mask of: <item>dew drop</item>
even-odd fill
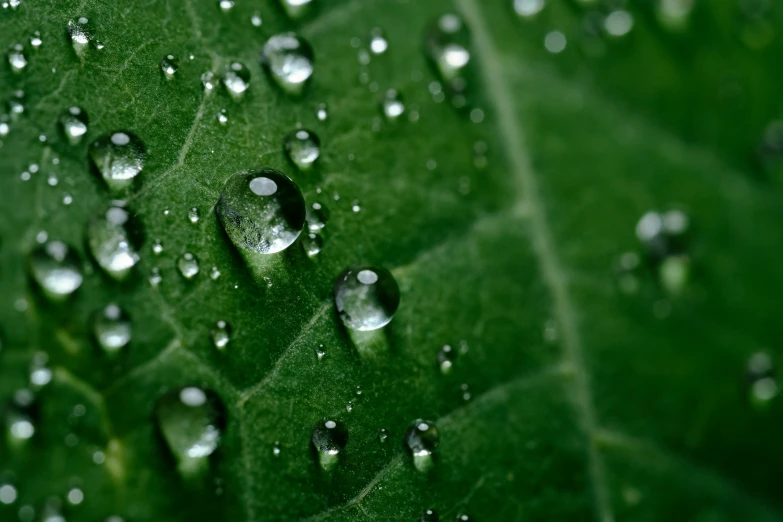
[[[405,106],[401,97],[397,91],[393,89],[390,89],[386,91],[381,103],[381,108],[383,113],[388,120],[395,120],[403,114],[405,110]]]
[[[224,67],[222,80],[230,96],[235,100],[241,100],[250,85],[250,71],[245,65],[240,62],[232,62]]]
[[[20,44],[16,44],[9,51],[7,57],[9,63],[13,72],[18,73],[22,72],[26,67],[28,63],[25,55],[23,46]]]
[[[201,80],[205,93],[209,94],[215,91],[218,83],[218,79],[215,73],[210,71],[206,71],[201,76]]]
[[[7,505],[13,504],[17,498],[17,490],[13,485],[9,484],[0,485],[0,503]]]
[[[222,109],[222,110],[218,112],[216,116],[218,121],[221,125],[225,125],[227,124],[229,120],[226,109]]]
[[[152,250],[155,255],[158,255],[162,253],[164,249],[162,242],[160,240],[156,240],[153,244],[152,246]]]
[[[200,218],[200,213],[198,209],[199,208],[193,207],[188,211],[188,220],[192,223],[194,224],[198,222]]]
[[[455,522],[472,522],[473,518],[468,515],[463,513],[464,514],[460,514],[455,518]]]
[[[318,202],[314,202],[311,206],[307,207],[306,212],[306,220],[308,224],[308,227],[311,232],[317,232],[323,229],[329,217],[329,211],[325,206]]]
[[[287,15],[293,20],[298,20],[309,14],[313,10],[314,0],[280,0],[280,3]]]
[[[162,281],[162,276],[159,268],[153,267],[150,272],[148,279],[150,283],[153,287],[157,287]]]
[[[444,375],[450,373],[457,355],[455,350],[449,345],[444,345],[438,353],[437,355],[438,365],[441,371]]]
[[[67,109],[60,114],[59,119],[59,123],[67,139],[71,145],[76,145],[81,142],[88,129],[88,116],[81,108],[73,106]]]
[[[288,248],[300,234],[305,220],[305,204],[301,192],[295,183],[281,172],[266,168],[259,168],[254,170],[241,172],[232,176],[227,180],[216,207],[216,213],[221,224],[234,245],[242,250],[264,254],[273,254]]]
[[[323,238],[318,234],[310,232],[305,235],[302,241],[302,245],[306,253],[309,257],[313,257],[317,255],[321,252],[323,245]]]
[[[5,419],[9,437],[9,441],[14,445],[20,445],[32,438],[35,433],[36,429],[33,418],[36,412],[35,397],[32,391],[25,389],[20,389],[15,392],[12,400],[6,409]]]
[[[35,31],[31,37],[30,38],[30,43],[31,47],[35,50],[39,49],[43,43],[41,36],[40,31]]]
[[[130,213],[117,202],[105,211],[94,216],[89,222],[87,228],[87,244],[93,257],[99,265],[108,275],[117,280],[123,280],[127,278],[133,268],[140,259],[138,249],[141,243],[141,235]]]
[[[304,129],[300,129],[289,132],[284,138],[284,148],[287,156],[300,170],[310,170],[320,154],[320,141],[318,137],[314,132]]]
[[[520,16],[526,18],[533,17],[543,10],[546,4],[546,0],[514,0],[513,5],[515,12]]]
[[[604,28],[609,35],[619,37],[626,35],[632,30],[634,22],[633,16],[630,12],[623,10],[615,10],[608,14],[604,21]]]
[[[179,59],[173,55],[169,54],[160,59],[160,67],[163,74],[166,79],[169,80],[173,79],[175,75],[179,68]]]
[[[446,84],[453,93],[459,93],[464,91],[466,86],[466,71],[471,58],[469,49],[470,45],[470,34],[464,21],[456,14],[451,13],[440,16],[425,34],[425,48],[428,56],[442,82]]]
[[[317,452],[320,466],[326,471],[331,471],[338,463],[340,452],[344,450],[348,439],[348,434],[344,427],[338,422],[333,420],[323,420],[315,424],[311,437],[311,441]]]
[[[71,41],[73,48],[77,55],[81,56],[90,44],[94,42],[94,37],[91,29],[88,25],[88,19],[84,17],[81,17],[75,20],[69,20],[67,27],[67,31]]]
[[[388,437],[388,432],[385,428],[381,428],[378,433],[378,436],[379,442],[384,443],[387,441]]]
[[[293,33],[283,33],[271,37],[264,46],[260,60],[262,64],[280,88],[291,95],[300,95],[303,91],[313,73],[314,68],[313,64],[314,56],[310,44],[303,38]]]
[[[93,317],[93,333],[98,342],[99,346],[109,355],[115,355],[131,341],[132,334],[131,321],[127,313],[116,304],[111,303]]]
[[[275,442],[272,448],[272,453],[274,457],[279,457],[281,453],[281,446],[279,441],[275,441]]]
[[[38,245],[31,253],[29,260],[30,271],[33,278],[49,298],[56,301],[62,301],[76,291],[82,284],[83,278],[80,268],[81,262],[75,251],[63,242],[55,240]]]
[[[436,426],[430,421],[418,419],[410,425],[406,432],[405,437],[406,444],[412,453],[415,467],[421,471],[426,471],[431,466],[432,460],[432,455],[439,442],[439,433]]]
[[[388,43],[381,28],[374,28],[371,32],[370,49],[373,54],[379,55],[385,53],[388,49]]]
[[[565,50],[567,44],[567,40],[565,35],[560,31],[551,31],[545,36],[544,45],[547,51],[553,54],[558,54]]]
[[[218,2],[218,6],[222,12],[228,12],[230,11],[234,8],[235,4],[236,3],[232,0],[219,0]]]
[[[82,490],[78,488],[72,488],[67,495],[67,499],[70,505],[78,505],[82,503],[84,499],[84,494]]]
[[[337,278],[334,288],[335,303],[339,314],[345,325],[352,330],[366,331],[375,330],[384,326],[391,321],[399,305],[400,299],[400,292],[396,281],[391,273],[384,268],[372,266],[354,266],[346,270]]]
[[[198,259],[193,254],[188,252],[182,255],[177,262],[177,266],[182,276],[189,280],[194,278],[199,272],[199,266]]]
[[[212,280],[216,280],[220,277],[221,273],[219,269],[215,266],[213,266],[210,271],[210,277]]]
[[[421,512],[420,518],[420,522],[440,522],[439,514],[435,510],[431,509],[427,509]]]
[[[218,350],[225,350],[230,340],[231,332],[231,326],[226,322],[221,320],[216,322],[211,331],[211,336],[213,344]]]
[[[667,28],[671,30],[681,30],[687,27],[690,15],[695,5],[695,0],[657,0],[657,13],[660,23]]]
[[[260,13],[261,12],[255,11],[251,17],[251,24],[255,27],[259,27],[263,24],[262,18]]]
[[[754,406],[759,407],[764,407],[778,395],[779,391],[775,368],[772,359],[768,353],[764,352],[757,352],[751,356],[747,364],[746,379],[748,386],[749,399]]]
[[[316,116],[319,121],[325,121],[328,117],[328,109],[326,104],[322,103],[316,107]]]
[[[100,137],[90,145],[89,152],[91,160],[102,176],[111,191],[121,191],[131,186],[135,177],[140,173],[144,165],[144,147],[140,139],[132,133],[119,131]]]
[[[155,409],[157,424],[168,446],[178,463],[178,469],[185,475],[193,475],[201,473],[208,467],[208,457],[218,448],[222,432],[225,424],[224,419],[225,415],[223,404],[214,392],[196,387],[186,387],[181,389],[170,391],[158,399]]]

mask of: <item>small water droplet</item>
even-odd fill
[[[546,50],[553,54],[558,54],[565,50],[567,43],[567,39],[565,35],[560,31],[551,31],[545,36],[544,43]]]
[[[131,133],[120,131],[101,136],[90,145],[89,152],[91,160],[102,176],[109,188],[113,191],[121,191],[131,186],[135,177],[143,170],[145,154],[144,147],[140,139]]]
[[[218,2],[218,6],[222,12],[228,12],[232,10],[236,3],[232,0],[219,0]]]
[[[380,443],[385,443],[388,438],[388,432],[385,428],[381,428],[378,433],[378,438]]]
[[[361,208],[360,203],[358,200],[354,200],[351,205],[351,208],[354,213],[357,213],[361,211]]]
[[[225,125],[227,124],[229,120],[226,109],[220,109],[222,110],[218,112],[216,116],[218,121],[221,125]]]
[[[67,109],[60,114],[59,121],[61,127],[66,137],[71,145],[79,144],[82,140],[83,136],[87,133],[88,127],[88,116],[81,108],[73,106]]]
[[[231,97],[235,100],[241,100],[249,87],[251,75],[249,70],[244,64],[235,61],[225,66],[223,73],[222,81]]]
[[[178,58],[171,54],[161,57],[160,64],[161,70],[164,76],[168,80],[173,79],[175,75],[179,68],[179,62]]]
[[[274,457],[279,457],[281,453],[281,449],[280,442],[276,440],[272,448],[272,453]]]
[[[466,514],[460,514],[456,517],[455,522],[472,522],[473,518]]]
[[[200,213],[198,209],[199,208],[193,207],[188,211],[188,220],[192,223],[194,224],[198,222],[200,218]]]
[[[748,386],[749,397],[752,404],[760,408],[765,406],[777,396],[779,392],[779,388],[776,375],[776,371],[771,356],[765,352],[757,352],[751,356],[747,364],[746,379]]]
[[[155,240],[155,241],[152,246],[152,250],[155,255],[158,255],[162,253],[164,249],[162,242],[159,240]]]
[[[189,280],[194,278],[199,272],[199,266],[198,259],[193,254],[188,252],[182,255],[177,262],[177,266],[182,276]]]
[[[33,278],[50,299],[58,301],[63,300],[75,292],[82,284],[83,278],[80,268],[81,262],[75,251],[63,242],[54,240],[39,245],[31,252],[29,260],[30,271]]]
[[[37,352],[34,356],[30,368],[30,386],[35,390],[39,390],[51,382],[53,375],[52,369],[48,366],[48,355],[44,352]],[[29,400],[25,397],[23,402],[29,402]]]
[[[157,424],[170,450],[178,462],[178,469],[185,475],[201,474],[208,466],[208,458],[218,447],[224,426],[224,407],[218,396],[214,392],[196,387],[186,387],[181,389],[170,391],[158,399],[155,409]]]
[[[307,207],[306,212],[306,221],[307,221],[309,230],[313,232],[317,232],[323,229],[329,217],[329,211],[324,205],[318,202],[314,202],[311,206]]]
[[[403,114],[405,110],[405,105],[397,90],[389,89],[386,92],[382,100],[381,105],[382,111],[388,120],[395,120]]]
[[[411,451],[414,459],[414,463],[417,469],[424,471],[430,467],[432,462],[432,455],[439,442],[439,433],[437,428],[433,422],[421,419],[416,419],[410,426],[406,432],[405,437],[406,444]]]
[[[162,276],[158,267],[153,267],[150,272],[149,278],[148,279],[150,283],[153,287],[157,287],[162,281]]]
[[[251,24],[255,27],[259,27],[263,24],[262,18],[260,13],[261,12],[255,11],[251,17]]]
[[[304,236],[302,241],[302,245],[306,253],[309,257],[313,257],[317,255],[321,252],[323,245],[323,241],[322,237],[318,234],[311,232]]]
[[[460,386],[460,391],[462,395],[463,400],[467,402],[471,399],[472,395],[468,384],[463,384],[461,385]]]
[[[26,67],[28,62],[26,57],[24,53],[24,47],[20,44],[16,44],[9,51],[7,57],[10,65],[13,72],[18,73],[22,72]]]
[[[95,45],[95,42],[92,30],[88,25],[88,19],[84,17],[81,17],[75,20],[69,20],[67,27],[68,34],[71,40],[72,46],[77,55],[81,56],[90,44]]]
[[[384,34],[382,29],[378,28],[374,28],[371,32],[370,49],[374,54],[378,55],[382,54],[386,52],[388,48],[388,42]]]
[[[434,510],[430,509],[427,509],[421,512],[420,518],[420,522],[439,522],[440,518],[438,513]]]
[[[210,271],[210,277],[212,280],[216,280],[220,277],[221,273],[219,269],[215,266],[213,266]]]
[[[70,505],[78,505],[82,503],[84,499],[84,494],[82,490],[78,488],[72,488],[67,494],[67,499]],[[46,520],[51,520],[50,518]]]
[[[437,355],[438,364],[441,371],[444,375],[450,373],[457,355],[455,350],[449,345],[444,345],[440,350]]]
[[[97,340],[100,347],[109,355],[115,355],[131,341],[132,333],[131,320],[127,313],[114,303],[111,303],[93,317],[93,332]]]
[[[328,109],[326,104],[322,103],[316,107],[316,115],[318,120],[321,121],[325,121],[328,117]]]
[[[291,19],[298,20],[309,14],[313,8],[314,0],[280,0],[280,3],[284,10]]]
[[[201,76],[201,81],[206,94],[214,92],[218,84],[218,79],[215,73],[210,71],[206,71]]]
[[[695,0],[657,0],[657,13],[660,23],[667,28],[671,30],[681,30],[687,27],[690,15],[695,5]]]
[[[312,432],[311,441],[317,452],[321,467],[326,471],[331,471],[337,464],[339,459],[339,455],[344,449],[347,444],[348,434],[344,427],[339,422],[332,420],[324,420],[316,423]]]
[[[320,154],[320,141],[318,137],[314,132],[303,129],[298,129],[287,134],[284,139],[284,148],[287,156],[298,168],[305,171],[311,169],[314,163],[318,158]]]
[[[346,270],[337,278],[334,288],[335,301],[339,315],[347,327],[353,330],[366,331],[375,330],[384,326],[391,321],[399,305],[400,293],[397,283],[392,274],[384,268],[372,266],[355,266]]]
[[[326,354],[324,347],[321,343],[315,350],[318,361],[321,361]]]
[[[471,60],[470,47],[470,34],[464,21],[457,14],[449,13],[439,17],[426,33],[425,42],[425,48],[428,56],[442,82],[447,85],[452,93],[460,93],[464,91],[467,84],[466,71]]]
[[[264,254],[273,254],[288,248],[300,234],[305,220],[305,204],[301,192],[295,183],[281,172],[271,169],[261,168],[250,171],[244,171],[234,175],[227,180],[216,207],[216,213],[224,229],[234,245],[243,250]]]
[[[32,391],[25,389],[20,389],[15,392],[12,400],[6,409],[5,419],[8,432],[10,437],[9,442],[15,445],[20,445],[32,438],[35,433],[36,429],[33,418],[36,410],[35,405],[35,397]]]
[[[619,37],[626,35],[632,30],[634,21],[632,14],[625,10],[619,9],[608,14],[604,20],[604,28],[607,33],[612,36]]]
[[[94,259],[105,272],[116,280],[125,280],[140,259],[138,252],[141,241],[141,234],[130,213],[117,202],[105,211],[98,214],[89,221],[87,228],[87,244]]]
[[[213,344],[218,350],[225,350],[230,340],[231,332],[231,326],[225,321],[220,320],[216,322],[211,331],[211,336]]]
[[[520,16],[526,18],[533,17],[543,10],[546,4],[546,0],[514,0],[513,5],[515,12]]]
[[[35,31],[31,37],[30,38],[30,43],[31,47],[35,50],[39,49],[43,43],[41,36],[40,31]]]
[[[353,403],[349,401],[346,405],[346,410],[348,413],[352,412],[353,408]]]
[[[271,37],[264,46],[260,61],[280,88],[291,95],[300,95],[303,91],[313,73],[314,68],[313,64],[314,56],[310,44],[303,38],[293,33],[283,33]]]

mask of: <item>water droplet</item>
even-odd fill
[[[310,44],[303,38],[298,36],[294,33],[283,33],[271,37],[264,46],[261,57],[261,62],[277,84],[286,92],[293,95],[300,95],[303,91],[313,73],[314,68],[313,64],[314,56]]]
[[[349,401],[346,405],[346,410],[348,413],[352,412],[353,408],[353,403]]]
[[[323,240],[321,236],[315,233],[309,232],[311,233],[306,234],[302,241],[302,245],[306,253],[309,257],[313,257],[317,255],[321,252],[323,245]]]
[[[318,137],[314,132],[304,129],[300,129],[291,132],[286,135],[284,139],[284,148],[287,155],[292,162],[301,170],[307,170],[311,169],[314,163],[318,158],[320,154],[320,141]]]
[[[149,279],[150,284],[154,287],[158,286],[162,280],[162,276],[159,268],[153,267],[150,272]]]
[[[225,125],[227,124],[229,120],[226,109],[222,109],[222,110],[218,112],[216,116],[218,121],[221,125]]]
[[[604,28],[609,35],[618,37],[623,36],[629,33],[633,27],[634,20],[632,15],[630,12],[623,10],[615,10],[608,14],[604,21]]]
[[[22,72],[26,67],[28,62],[26,57],[24,53],[24,47],[20,44],[16,44],[9,51],[7,57],[10,65],[13,72],[18,73]]]
[[[250,87],[250,71],[245,65],[240,62],[233,62],[225,66],[222,80],[230,96],[235,100],[243,99],[245,91]]]
[[[130,342],[132,337],[131,320],[127,313],[114,303],[111,303],[93,317],[93,332],[97,340],[100,347],[109,355],[114,355],[117,353]]]
[[[391,89],[386,91],[381,103],[381,110],[388,120],[395,120],[403,114],[405,110],[405,106],[403,101],[397,90]]]
[[[157,400],[155,411],[158,426],[170,450],[178,462],[178,468],[184,475],[193,475],[204,471],[208,466],[208,458],[218,447],[224,426],[224,407],[218,396],[214,392],[196,387],[186,387],[181,389],[168,392]]]
[[[662,25],[671,30],[681,30],[687,27],[689,18],[695,4],[695,0],[657,0],[657,12],[658,18]]]
[[[640,283],[637,274],[640,267],[640,256],[635,252],[626,252],[620,255],[616,263],[615,272],[616,274],[618,287],[622,293],[630,295],[638,292]]]
[[[420,522],[439,522],[440,518],[438,513],[434,510],[430,509],[427,509],[421,512],[420,518]]]
[[[384,428],[383,428],[379,430],[378,436],[379,442],[384,443],[387,441],[388,437],[388,431]]]
[[[202,84],[206,94],[209,94],[215,91],[218,83],[218,79],[215,73],[208,71],[202,74],[201,77]]]
[[[235,6],[235,2],[232,0],[219,0],[218,5],[221,11],[225,12],[229,12]]]
[[[155,255],[158,255],[162,253],[164,249],[162,242],[160,240],[156,240],[153,244],[152,246],[152,250]]]
[[[231,327],[227,322],[220,320],[222,321],[217,321],[211,331],[211,336],[214,346],[219,350],[224,350],[227,346],[230,340],[231,332]]]
[[[444,375],[450,373],[452,369],[453,364],[456,358],[456,351],[452,349],[451,345],[444,345],[438,353],[437,356],[438,364],[441,371]]]
[[[320,121],[324,121],[327,119],[328,115],[328,109],[326,104],[322,103],[316,107],[316,115],[318,120]]]
[[[255,11],[251,17],[251,24],[255,27],[260,27],[262,24],[262,18],[260,13],[261,12]]]
[[[405,441],[407,446],[411,450],[416,468],[422,471],[428,470],[432,462],[432,455],[439,442],[439,433],[436,426],[430,421],[418,419],[409,426],[405,436]]]
[[[105,211],[96,215],[89,222],[87,228],[87,244],[93,257],[103,270],[114,279],[125,280],[140,259],[138,249],[141,243],[141,234],[130,213],[118,202]]]
[[[244,171],[234,175],[227,180],[216,207],[216,213],[224,229],[234,245],[243,250],[264,254],[273,254],[288,248],[300,234],[305,220],[305,204],[301,192],[294,182],[282,173],[272,169],[260,168],[252,171]]]
[[[275,441],[275,442],[272,449],[272,453],[274,457],[278,457],[281,453],[281,447],[279,441]]]
[[[547,51],[554,54],[558,54],[565,50],[567,44],[567,40],[565,35],[560,31],[551,31],[545,36],[544,45]]]
[[[210,277],[212,280],[216,280],[220,277],[221,273],[219,269],[215,266],[213,266],[210,271]]]
[[[39,49],[43,43],[41,36],[40,31],[35,31],[31,37],[30,38],[30,43],[31,47],[35,50]]]
[[[452,93],[460,93],[464,91],[467,84],[466,73],[471,57],[469,49],[470,45],[470,34],[465,23],[458,15],[450,13],[440,16],[426,33],[425,42],[425,48],[429,59],[432,63],[442,82],[447,85]]]
[[[188,220],[192,223],[194,224],[198,222],[200,218],[200,213],[198,209],[199,208],[193,207],[188,211]]]
[[[52,369],[48,366],[48,354],[44,352],[37,352],[34,356],[30,366],[30,375],[29,377],[30,385],[33,389],[38,390],[42,388],[51,382],[53,375]],[[24,397],[22,402],[26,403],[31,402],[31,399]]]
[[[469,515],[465,514],[460,514],[456,517],[455,522],[472,522],[473,520]]]
[[[325,420],[317,422],[312,433],[311,441],[317,452],[321,467],[326,471],[331,471],[338,463],[340,452],[345,448],[348,438],[348,434],[344,427],[338,422],[333,420]]]
[[[374,28],[371,32],[370,49],[374,54],[378,55],[382,54],[386,52],[388,48],[388,43],[381,28]]]
[[[131,133],[120,131],[102,136],[92,143],[89,150],[91,160],[102,176],[109,188],[113,191],[120,191],[131,186],[135,177],[140,173],[144,165],[144,147],[140,139]]]
[[[189,280],[194,278],[199,272],[199,266],[198,259],[191,253],[186,253],[181,256],[177,262],[177,266],[182,276]]]
[[[373,266],[355,266],[346,270],[338,277],[334,287],[335,302],[340,316],[346,326],[353,330],[366,331],[375,330],[384,326],[391,321],[399,305],[400,293],[397,283],[392,274],[386,269]]]
[[[79,144],[86,133],[88,129],[88,118],[86,113],[78,107],[73,106],[64,111],[60,114],[59,121],[61,127],[66,137],[71,145]]]
[[[307,221],[309,230],[313,232],[317,232],[323,229],[329,217],[329,211],[325,206],[318,202],[315,202],[306,209],[306,221]]]
[[[17,490],[13,485],[9,484],[3,484],[0,488],[0,503],[7,505],[13,504],[17,498]]]
[[[468,401],[471,399],[472,395],[468,384],[464,384],[460,385],[460,390],[462,394],[462,397],[464,401]]]
[[[526,18],[533,17],[543,10],[547,1],[543,0],[514,0],[513,5],[515,12],[520,16]]]
[[[78,488],[72,488],[67,495],[67,499],[70,505],[77,505],[81,504],[84,499],[84,494],[82,490]],[[51,520],[50,518],[46,520]]]
[[[29,263],[31,273],[33,278],[50,299],[59,301],[63,300],[75,292],[82,284],[83,278],[80,268],[81,262],[75,251],[63,242],[54,240],[37,246],[30,254]]]
[[[15,445],[20,445],[32,438],[36,430],[33,418],[36,410],[35,405],[35,397],[31,391],[26,389],[22,389],[16,391],[11,402],[6,409],[6,415],[5,419],[9,437],[9,442]]]
[[[165,56],[160,60],[160,64],[161,70],[167,80],[173,79],[175,75],[179,68],[179,60],[174,55],[170,54]]]
[[[84,17],[81,17],[75,20],[69,20],[67,27],[67,29],[73,48],[77,55],[81,56],[90,44],[94,42],[94,37],[91,29],[88,25],[88,19]]]
[[[779,391],[774,364],[769,354],[765,352],[757,352],[751,356],[747,364],[746,377],[749,389],[749,397],[752,403],[757,407],[764,407],[773,399],[778,395]]]
[[[280,0],[281,5],[289,17],[294,20],[297,20],[302,18],[312,11],[314,0]]]

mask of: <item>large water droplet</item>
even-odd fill
[[[54,240],[37,246],[30,254],[29,263],[31,273],[33,278],[39,285],[43,291],[50,299],[59,301],[63,300],[76,291],[84,281],[80,268],[81,261],[75,251],[63,242]]]
[[[23,71],[26,67],[28,62],[26,57],[24,53],[24,49],[21,44],[17,44],[12,47],[9,51],[7,56],[9,64],[10,64],[12,71],[18,73]]]
[[[384,268],[372,266],[355,266],[346,270],[337,278],[334,288],[335,301],[339,315],[347,327],[353,330],[366,331],[375,330],[384,326],[390,322],[399,305],[400,299],[400,292],[396,281],[390,272]]]
[[[224,407],[218,396],[214,392],[196,387],[187,387],[177,390],[171,391],[159,398],[156,404],[155,413],[158,426],[168,446],[178,463],[178,468],[184,475],[191,475],[203,472],[208,466],[208,457],[217,449],[224,426]]]
[[[129,275],[131,270],[138,262],[140,258],[138,253],[141,241],[140,232],[134,225],[132,215],[118,203],[95,216],[89,221],[87,229],[87,242],[92,256],[106,273],[117,280],[124,280]]]
[[[59,122],[66,137],[71,145],[79,144],[82,140],[83,136],[87,133],[88,127],[88,116],[81,108],[73,106],[60,113]]]
[[[233,62],[225,66],[222,80],[229,94],[233,99],[238,100],[242,99],[250,84],[250,71],[245,65],[240,62]]]
[[[384,115],[389,120],[395,120],[403,114],[405,110],[405,105],[399,93],[395,89],[390,89],[385,92],[381,102],[381,108]]]
[[[424,471],[429,468],[432,462],[432,455],[439,442],[439,433],[437,428],[433,422],[421,419],[417,419],[410,426],[405,435],[405,441],[413,456],[415,465],[420,471]]]
[[[144,165],[145,150],[141,140],[132,133],[119,131],[102,136],[92,143],[89,149],[90,158],[102,176],[109,188],[113,191],[120,191],[131,186],[135,177],[140,173]]]
[[[186,253],[181,256],[177,262],[177,266],[182,276],[189,280],[194,278],[198,274],[200,269],[198,259],[191,253]]]
[[[167,80],[173,79],[175,75],[179,68],[179,60],[174,55],[170,54],[165,56],[160,60],[160,64],[161,70]]]
[[[320,141],[318,137],[314,132],[304,129],[300,129],[291,132],[286,135],[284,139],[284,148],[287,155],[292,162],[301,170],[307,170],[311,169],[314,163],[318,158],[320,154]]]
[[[220,320],[222,321],[217,321],[211,331],[211,336],[214,346],[219,350],[225,350],[230,340],[231,332],[231,327],[227,322]]]
[[[339,454],[345,448],[348,438],[347,430],[338,422],[333,420],[325,420],[317,422],[313,430],[311,440],[313,445],[316,449],[321,467],[326,471],[331,471],[337,464],[339,460]]]
[[[71,40],[72,45],[77,55],[82,55],[89,45],[94,42],[94,37],[92,31],[88,25],[88,19],[84,17],[81,17],[75,20],[69,20],[67,27],[68,34]]]
[[[109,355],[114,355],[117,353],[131,341],[132,334],[130,316],[115,303],[111,303],[95,315],[93,319],[93,332],[97,340],[100,347]]]
[[[232,176],[227,180],[216,207],[216,213],[224,229],[234,245],[243,250],[264,254],[273,254],[288,248],[300,234],[305,220],[305,206],[303,197],[299,189],[292,180],[280,172],[272,169],[260,168],[255,170],[241,172]]]
[[[464,91],[466,86],[466,78],[465,74],[471,57],[469,49],[470,45],[470,35],[465,23],[458,15],[449,13],[439,17],[426,33],[425,42],[425,47],[428,55],[443,83],[448,86],[453,93],[460,93]]]
[[[302,93],[313,73],[314,54],[310,45],[304,38],[298,36],[294,33],[283,33],[271,37],[264,46],[261,56],[261,63],[281,88],[289,94],[298,95]]]
[[[281,5],[289,17],[294,20],[297,20],[302,18],[311,12],[313,8],[314,0],[280,0]]]

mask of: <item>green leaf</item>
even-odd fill
[[[238,2],[224,13],[215,2],[23,2],[0,10],[0,39],[9,51],[20,42],[28,64],[16,73],[7,59],[0,74],[1,101],[14,102],[22,89],[24,114],[12,119],[0,150],[0,328],[0,391],[6,422],[18,413],[19,391],[31,387],[31,364],[52,369],[53,380],[35,392],[32,438],[22,443],[6,429],[0,444],[0,485],[12,484],[17,498],[0,488],[0,518],[30,520],[58,509],[67,520],[348,520],[417,520],[422,510],[433,507],[445,521],[465,512],[477,520],[783,520],[777,476],[783,457],[780,400],[753,402],[746,374],[753,353],[782,357],[778,324],[783,234],[774,142],[758,149],[766,125],[779,117],[781,11],[704,0],[676,25],[660,13],[665,2],[638,2],[628,8],[634,23],[629,34],[613,38],[601,26],[612,2],[550,1],[535,18],[518,17],[509,2],[354,0],[317,1],[312,13],[293,21],[277,2]],[[321,202],[330,211],[321,254],[308,258],[299,241],[264,263],[234,248],[213,212],[224,183],[234,173],[256,167],[275,168],[294,178],[308,203]],[[166,442],[185,439],[157,425],[156,400],[186,385],[214,391],[226,412],[222,438],[204,473],[184,474]],[[369,340],[347,333],[333,305],[332,284],[345,267],[367,263],[388,267],[400,286],[402,301],[393,321]],[[120,196],[143,229],[141,261],[121,283],[107,276],[88,252],[87,223]],[[467,107],[458,109],[432,86],[439,78],[424,52],[426,32],[438,15],[458,11],[470,28]],[[83,285],[66,303],[49,301],[29,276],[28,258],[43,232],[73,247],[82,261]],[[291,29],[311,42],[315,56],[314,79],[301,97],[286,96],[258,62],[267,38]],[[115,196],[89,162],[88,143],[119,129],[139,136],[147,155],[133,189]],[[633,230],[646,211],[682,208],[692,227],[665,269],[641,247]],[[113,357],[101,350],[92,331],[93,317],[113,301],[132,321],[132,340]],[[347,443],[333,472],[322,472],[310,440],[314,425],[328,416],[347,429]],[[418,472],[403,441],[412,420],[433,420],[441,435],[430,472]],[[283,138],[300,124],[320,137],[322,154],[310,171],[301,171],[285,157]],[[238,102],[222,88],[205,95],[200,76],[239,61],[251,71],[250,88]],[[59,114],[75,105],[90,117],[85,141],[71,146],[57,125]],[[85,16],[97,42],[76,53],[67,35],[68,22]],[[399,91],[407,111],[395,121],[384,120],[379,103],[388,88]],[[357,58],[379,26],[390,46],[363,66]],[[641,256],[653,269],[618,275],[617,260],[627,251]],[[224,350],[215,349],[210,333],[218,320],[229,323],[232,337]],[[201,271],[188,281],[176,267],[185,252],[197,257]],[[440,372],[437,354],[447,344],[458,353],[448,374]],[[180,62],[171,80],[162,74],[159,60],[172,53]],[[43,43],[36,49],[29,40],[37,30]],[[315,112],[323,102],[329,110],[324,121]]]

